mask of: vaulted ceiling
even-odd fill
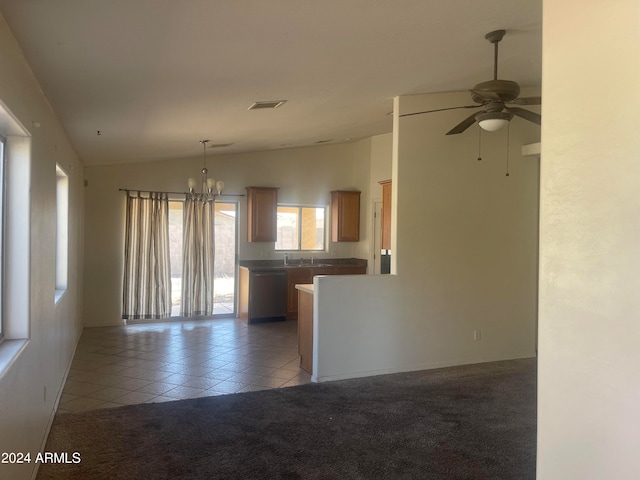
[[[516,81],[523,87],[541,85],[541,0],[325,0],[319,1],[297,0],[30,0],[26,1],[0,0],[0,10],[16,37],[43,90],[85,164],[90,165],[191,157],[201,154],[200,138],[210,139],[210,154],[266,150],[350,141],[392,131],[392,98],[398,95],[460,91],[493,77],[493,46],[483,38],[487,32],[501,28],[508,31],[500,46],[499,77]],[[286,100],[278,109],[247,110],[254,102]]]

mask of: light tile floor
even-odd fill
[[[57,412],[75,412],[133,404],[159,402],[298,385],[310,382],[310,376],[300,368],[297,347],[297,323],[290,321],[248,325],[238,318],[142,324],[117,327],[87,328],[82,333],[60,401]]]
[[[234,306],[233,302],[216,302],[214,298],[214,306],[213,315],[232,315],[234,312]],[[180,317],[180,305],[173,305],[171,312],[171,317]]]

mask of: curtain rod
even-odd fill
[[[162,193],[180,195],[188,195],[190,192],[183,192],[161,191],[157,191],[143,190],[133,189],[119,188],[119,191],[127,192],[148,193]],[[224,193],[216,196],[223,197],[244,197],[244,194],[228,194]]]

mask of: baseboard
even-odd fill
[[[48,420],[44,436],[42,440],[39,452],[44,452],[46,447],[46,443],[55,417],[68,375],[71,368],[83,329],[81,329],[77,339],[70,359],[54,402],[53,407]],[[35,462],[34,468],[32,475],[31,480],[36,480],[36,479],[40,464],[39,462]]]
[[[524,355],[513,356],[506,358],[500,358],[492,357],[468,359],[461,359],[438,362],[434,362],[406,367],[395,367],[386,369],[382,369],[352,372],[334,375],[327,375],[321,376],[313,375],[311,381],[320,383],[330,381],[342,380],[366,377],[371,376],[391,374],[451,367],[476,364],[531,358],[535,358],[537,354],[522,354]]]

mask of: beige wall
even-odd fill
[[[392,142],[393,136],[391,132],[390,134],[379,135],[371,138],[371,149],[370,180],[371,198],[382,200],[382,187],[378,182],[391,179],[392,175],[392,153],[393,155]]]
[[[640,292],[640,91],[640,3],[636,0],[585,3],[575,0],[544,1],[543,56],[544,121],[542,134],[539,367],[537,478],[547,480],[579,479],[584,480],[608,479],[627,480],[639,478],[638,464],[640,412]]]
[[[540,127],[518,118],[512,120],[510,128],[510,176],[506,177],[507,130],[483,134],[482,161],[477,162],[478,146],[477,126],[458,136],[444,136],[448,130],[469,114],[465,110],[397,119],[394,129],[393,189],[394,253],[396,275],[317,279],[315,336],[316,380],[323,380],[381,373],[531,356],[535,355],[537,300],[538,179],[539,167],[537,158],[522,158],[521,146],[539,140]],[[394,111],[400,114],[469,103],[466,93],[406,96],[397,99]],[[481,330],[481,340],[474,341],[475,329]],[[523,90],[523,96],[539,93],[533,90]]]
[[[640,85],[638,3],[631,0],[585,4],[576,0],[545,1],[543,91],[546,104],[542,138],[540,237],[540,318],[538,479],[630,479],[637,477],[639,379],[638,274],[640,270],[639,193],[640,103],[636,85]],[[474,164],[475,146],[471,136],[455,145],[437,135],[435,149],[428,144],[433,127],[447,128],[457,115],[445,114],[437,118],[421,117],[413,127],[400,125],[394,140],[397,152],[393,178],[405,191],[397,197],[394,239],[400,247],[396,263],[398,275],[318,279],[317,310],[326,327],[321,367],[324,377],[331,377],[533,354],[532,241],[536,233],[526,212],[531,213],[534,162],[512,156],[512,175],[530,179],[505,186],[501,162]],[[0,99],[32,133],[30,335],[26,348],[0,378],[0,451],[39,451],[81,327],[83,195],[81,165],[29,69],[4,20],[0,18],[0,56],[4,61],[0,82]],[[197,160],[164,166],[162,186],[148,164],[108,171],[98,168],[88,169],[87,201],[95,215],[104,214],[102,226],[87,229],[90,314],[109,304],[107,318],[119,307],[118,275],[113,272],[122,248],[118,235],[109,233],[103,242],[99,234],[120,229],[123,199],[117,187],[183,189],[183,177],[199,165]],[[54,306],[54,206],[56,161],[70,172],[70,285],[63,299]],[[220,170],[231,191],[241,191],[245,183],[264,184],[289,180],[287,198],[317,199],[304,188],[296,191],[295,179],[262,167],[256,157],[246,156],[253,172],[235,182],[232,164]],[[338,155],[328,155],[325,161],[356,157],[353,170],[368,169],[360,163],[363,150],[372,159],[378,151],[374,142],[360,145]],[[358,186],[354,180],[327,182],[326,171],[304,168],[304,178],[313,178],[327,189]],[[6,478],[29,479],[33,465],[2,466]],[[439,97],[400,98],[400,107],[437,106]],[[326,350],[332,322],[342,322],[343,339]],[[495,267],[514,284],[491,283],[483,273]],[[292,167],[307,154],[303,150],[289,152],[283,162]],[[245,258],[262,258],[262,248],[245,248]],[[483,327],[483,341],[471,343],[471,329]],[[524,230],[505,228],[499,218],[524,224]],[[524,143],[534,140],[535,132],[513,132]],[[486,215],[481,206],[498,208],[505,216]],[[98,271],[105,275],[106,290],[101,293]],[[116,206],[109,215],[100,200]],[[383,349],[354,355],[372,345]],[[372,165],[368,181],[377,181]],[[88,319],[89,324],[101,322],[100,316]],[[360,254],[361,244],[347,252]],[[263,159],[283,152],[265,153]]]
[[[369,186],[370,194],[370,198],[368,203],[370,224],[370,240],[369,266],[368,273],[372,274],[380,272],[380,264],[381,232],[382,186],[378,183],[384,180],[388,180],[392,178],[392,145],[393,135],[391,133],[371,137],[370,166],[370,182]],[[378,204],[380,217],[377,225],[374,226],[373,210],[376,204]]]
[[[0,77],[0,100],[31,135],[31,180],[30,251],[29,311],[22,311],[22,315],[28,316],[29,330],[26,346],[11,365],[0,374],[0,452],[30,452],[34,454],[41,450],[55,406],[81,330],[83,239],[83,216],[82,165],[43,94],[4,20],[0,16],[0,57],[2,61],[2,73]],[[69,278],[68,289],[58,303],[54,303],[55,286],[56,184],[56,163],[60,163],[69,175]],[[1,478],[29,479],[35,466],[31,463],[22,465],[0,465]],[[6,346],[6,342],[0,345],[0,354]]]
[[[267,186],[278,187],[279,202],[286,203],[316,205],[329,205],[329,191],[339,189],[356,189],[362,191],[361,214],[361,241],[357,243],[327,243],[329,251],[313,256],[350,257],[367,258],[369,254],[370,214],[368,206],[370,143],[369,139],[353,143],[232,155],[208,155],[207,163],[212,176],[225,181],[225,193],[244,194],[246,186]],[[125,205],[125,196],[118,188],[170,191],[185,191],[187,178],[199,174],[202,163],[202,156],[187,159],[159,162],[87,167],[84,172],[89,186],[85,187],[86,197],[85,326],[121,325],[121,310]],[[245,197],[239,197],[239,259],[283,259],[283,254],[275,252],[273,243],[247,243]],[[290,258],[309,257],[308,254],[292,254]],[[198,150],[199,144],[194,140],[194,150]]]

